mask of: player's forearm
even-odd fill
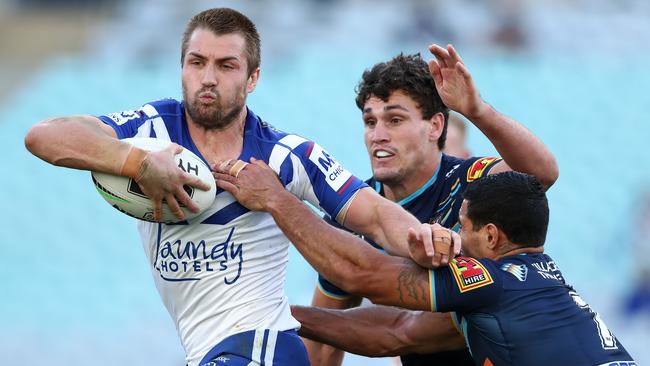
[[[345,353],[344,351],[333,346],[303,337],[303,341],[307,351],[311,366],[341,366]]]
[[[558,166],[554,156],[543,142],[524,126],[513,119],[499,112],[484,101],[482,106],[475,115],[466,116],[491,142],[509,167],[516,171],[534,175],[544,186],[549,187],[555,182],[559,174]]]
[[[350,205],[348,209],[342,224],[346,227],[354,231],[365,235],[371,238],[385,249],[390,254],[408,258],[409,256],[407,236],[408,228],[420,226],[420,222],[411,214],[402,208],[397,204],[382,197],[370,188],[364,188],[357,193]]]
[[[120,142],[99,125],[99,121],[95,117],[85,116],[67,117],[48,119],[32,127],[25,138],[25,146],[34,155],[52,164],[77,169],[101,171],[112,174],[120,174],[124,162],[131,148],[129,144]]]
[[[337,366],[341,365],[344,357],[344,351],[327,344],[304,338],[304,342],[309,356],[310,362],[312,366]],[[315,307],[331,309],[346,309],[358,306],[361,302],[362,298],[350,295],[344,298],[335,298],[325,294],[318,285],[315,290],[312,300],[311,306]]]
[[[292,306],[292,314],[301,324],[299,335],[353,353],[371,357],[378,357],[399,355],[399,341],[392,330],[386,324],[394,324],[395,319],[373,319],[374,311],[369,314],[363,310],[367,308],[344,310],[336,310],[310,307]]]
[[[328,224],[303,203],[290,193],[283,190],[274,195],[273,199],[266,203],[266,210],[271,213],[277,224],[302,255],[315,269],[338,287],[348,292],[362,296],[366,296],[369,286],[359,286],[369,281],[365,277],[376,274],[376,269],[386,257],[363,240],[352,234],[335,228]]]

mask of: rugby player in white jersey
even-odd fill
[[[101,116],[77,116],[47,119],[31,128],[25,139],[26,146],[33,154],[50,163],[71,168],[97,171],[131,177],[155,203],[154,216],[160,218],[163,198],[180,221],[185,217],[178,204],[197,209],[183,189],[184,184],[207,190],[207,185],[174,164],[173,155],[181,151],[180,145],[194,152],[208,164],[218,161],[259,159],[269,163],[291,193],[317,206],[346,227],[372,238],[393,254],[408,256],[407,231],[409,227],[421,228],[417,219],[393,203],[382,198],[346,170],[317,144],[301,137],[275,130],[246,107],[247,94],[254,90],[260,74],[260,41],[255,25],[245,16],[235,10],[220,8],[200,12],[189,22],[184,34],[181,53],[183,102],[169,99],[150,102],[138,109]],[[189,365],[308,365],[304,346],[294,330],[300,325],[291,315],[284,291],[284,281],[289,243],[269,214],[250,211],[238,203],[230,193],[218,189],[214,205],[199,216],[173,225],[137,222],[158,291],[176,326]],[[173,142],[169,149],[157,152],[147,152],[119,140],[134,136],[158,138]],[[420,228],[422,238],[429,241],[430,257],[418,259],[436,265],[448,262],[448,256],[433,252],[430,233]]]

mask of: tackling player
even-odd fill
[[[246,96],[254,90],[260,75],[260,39],[254,24],[242,13],[220,7],[199,13],[189,22],[183,36],[181,57],[183,101],[168,99],[148,103],[138,109],[100,116],[80,116],[48,119],[30,129],[25,139],[26,146],[32,153],[50,163],[72,168],[99,171],[133,178],[154,202],[154,217],[160,218],[163,199],[180,220],[184,218],[180,203],[195,211],[196,207],[182,187],[186,184],[205,190],[207,185],[174,165],[173,155],[187,148],[199,156],[209,165],[217,160],[258,158],[267,162],[280,177],[285,187],[299,198],[307,200],[347,227],[372,237],[394,253],[408,257],[406,229],[419,225],[417,219],[393,203],[382,198],[346,170],[318,144],[298,136],[276,130],[246,107]],[[266,364],[285,365],[307,365],[308,361],[304,345],[294,330],[300,326],[292,315],[283,289],[289,243],[268,213],[252,212],[238,203],[230,193],[219,190],[213,205],[196,218],[173,224],[137,223],[158,291],[176,326],[190,366],[214,364],[213,359],[228,365]],[[119,140],[134,136],[155,138],[173,142],[170,148],[157,152],[147,152]],[[437,253],[432,263],[445,263],[449,258]]]
[[[278,182],[274,173],[262,162],[256,161],[238,177],[218,173],[218,184],[233,193],[244,206],[270,212],[282,230],[310,264],[334,283],[350,293],[366,297],[375,303],[431,312],[454,312],[453,319],[465,338],[476,365],[528,365],[637,366],[632,358],[596,312],[567,283],[553,259],[544,253],[549,214],[545,188],[532,176],[515,171],[486,176],[472,183],[465,191],[459,214],[461,226],[460,234],[439,230],[461,242],[466,256],[454,258],[447,266],[431,270],[420,267],[410,259],[384,255],[356,236],[325,223],[300,201],[288,194]],[[304,335],[344,348],[349,348],[340,341],[348,338],[348,325],[335,317],[320,317],[315,324],[309,312],[301,314],[298,307],[296,314],[305,320]],[[431,343],[443,342],[446,335],[429,323],[412,323],[412,333],[429,332],[422,338]],[[421,238],[413,231],[409,231],[409,242],[414,250],[421,250]],[[339,333],[333,334],[328,330],[318,331],[322,323],[323,330],[338,326]],[[369,341],[356,338],[355,343]]]
[[[512,119],[498,112],[482,100],[470,74],[459,55],[451,45],[445,49],[433,44],[430,49],[436,59],[428,64],[418,55],[400,55],[388,61],[377,64],[365,72],[357,88],[356,104],[362,112],[365,144],[370,158],[373,175],[366,183],[384,197],[398,203],[424,223],[436,222],[448,228],[459,229],[458,212],[462,199],[462,194],[468,184],[482,176],[512,169],[533,174],[548,187],[558,178],[558,168],[553,156],[543,143],[523,126]],[[490,139],[503,158],[477,157],[463,159],[440,153],[445,148],[449,108],[464,115]],[[466,365],[472,362],[468,351],[452,351],[426,355],[401,353],[411,349],[392,342],[394,346],[390,354],[401,355],[403,365]],[[350,295],[327,281],[323,276],[319,276],[319,282],[312,301],[312,306],[341,309],[357,306],[362,299]],[[312,365],[332,366],[342,363],[343,353],[329,346],[307,340],[306,344]],[[415,322],[426,322],[438,317],[427,313],[405,314],[401,310],[388,308],[370,309],[377,329],[390,326],[398,315],[401,319],[413,317]],[[384,332],[373,332],[368,328],[368,335],[373,334],[367,345],[371,347],[384,343],[382,337],[390,337]],[[453,329],[449,320],[446,328]]]

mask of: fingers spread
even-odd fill
[[[437,61],[433,60],[429,60],[428,63],[429,71],[433,78],[435,83],[438,87],[442,84],[443,80],[443,77],[441,71],[440,66]]]
[[[162,198],[154,199],[152,198],[153,203],[154,215],[154,220],[156,221],[160,221],[162,217]]]
[[[459,73],[461,73],[461,74],[466,81],[469,82],[471,81],[471,75],[468,70],[463,63],[459,62],[457,62],[455,66]]]
[[[175,190],[174,195],[174,199],[179,201],[192,212],[197,213],[199,212],[199,208],[197,205],[191,198],[184,189],[179,187]]]
[[[173,194],[167,194],[165,198],[167,204],[170,210],[179,220],[183,220],[185,217],[184,213]]]
[[[449,67],[453,64],[451,59],[447,50],[435,44],[429,48],[432,53],[436,58],[440,66],[444,68]]]
[[[185,184],[190,186],[195,187],[204,191],[208,191],[210,189],[210,185],[206,183],[199,178],[193,175],[186,173],[183,175]]]
[[[449,44],[447,47],[447,50],[450,56],[450,58],[453,64],[458,63],[458,62],[463,63],[463,61],[462,59],[453,46],[454,45]]]

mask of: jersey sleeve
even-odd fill
[[[119,139],[134,137],[151,137],[171,141],[173,140],[170,136],[175,127],[175,122],[180,114],[180,104],[176,100],[170,99],[164,99],[145,104],[141,108],[134,110],[129,110],[97,116],[102,122],[112,127],[115,131]],[[168,121],[164,121],[163,115],[168,117]]]
[[[500,274],[497,267],[489,259],[479,260],[468,257],[457,257],[450,262],[448,266],[435,269],[429,271],[430,276],[432,311],[437,312],[447,312],[454,311],[463,313],[494,304],[499,298],[502,292],[502,286]]]
[[[346,169],[318,144],[295,135],[288,135],[279,141],[274,148],[269,159],[269,165],[278,173],[286,188],[299,198],[306,201],[319,208],[334,219],[343,208],[354,196],[358,190],[367,186],[364,182],[353,175]]]
[[[117,135],[118,139],[130,138],[136,136],[146,124],[150,118],[141,108],[137,110],[129,110],[97,116],[101,121],[114,129]]]
[[[496,157],[472,157],[474,158],[467,159],[463,165],[464,169],[465,181],[469,183],[484,176],[488,174],[491,169],[499,162],[503,159]]]

